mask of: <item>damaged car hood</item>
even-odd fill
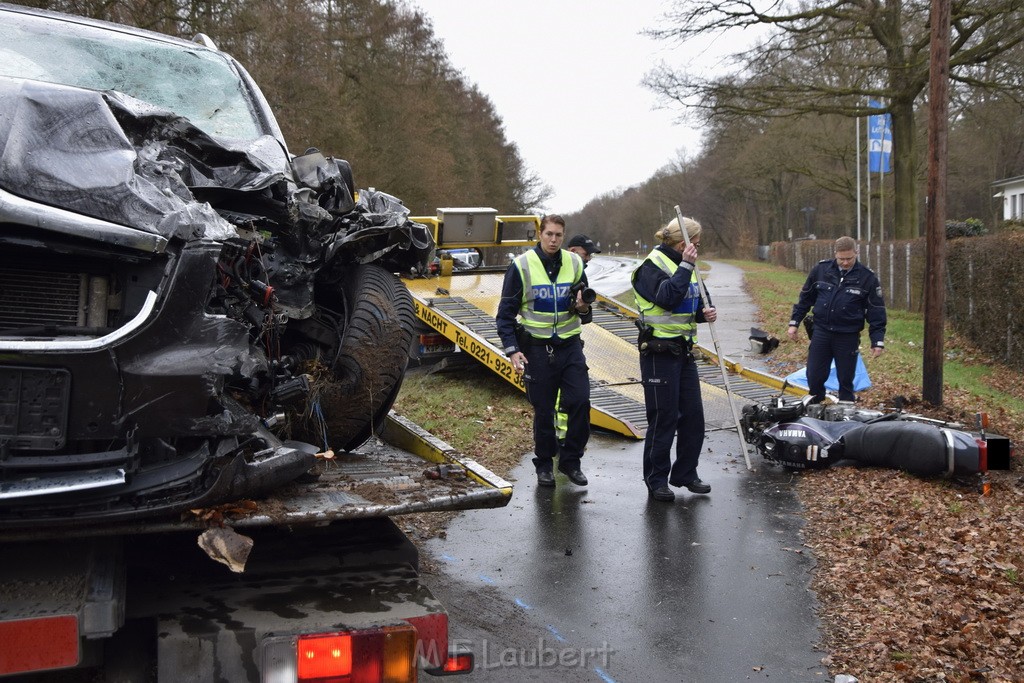
[[[224,148],[183,119],[118,93],[105,93],[47,83],[0,77],[0,183],[7,191],[24,198],[166,237],[224,239],[236,234],[233,227],[204,202],[197,202],[185,183],[186,177],[205,184],[225,183],[241,188],[262,186],[282,179],[282,172],[272,170],[258,155]],[[188,153],[190,149],[222,164],[214,167]]]
[[[364,191],[357,196],[338,169],[338,162],[315,151],[298,159],[306,159],[296,180],[286,151],[277,139],[267,134],[243,141],[212,137],[185,118],[119,92],[101,91],[0,76],[0,187],[16,196],[170,239],[227,239],[237,236],[236,225],[273,232],[293,232],[320,243],[324,252],[316,256],[328,261],[343,255],[358,264],[382,260],[395,270],[426,267],[434,241],[426,227],[408,220],[409,210],[397,199],[382,192]]]

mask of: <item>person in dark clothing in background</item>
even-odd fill
[[[567,244],[567,250],[576,254],[584,261],[584,268],[594,255],[602,252],[593,241],[587,235],[579,234],[572,237]]]
[[[844,236],[836,240],[834,247],[835,258],[822,260],[813,267],[792,310],[787,333],[791,340],[797,340],[800,323],[811,310],[813,314],[813,331],[808,352],[807,377],[809,392],[813,397],[812,402],[821,402],[825,396],[825,385],[834,359],[839,387],[839,401],[855,401],[854,379],[859,351],[860,333],[868,322],[872,357],[883,354],[887,317],[880,281],[876,274],[857,261],[857,243],[852,237]]]
[[[587,286],[583,260],[575,254],[561,249],[566,224],[560,216],[549,215],[541,219],[540,242],[538,246],[513,260],[506,272],[496,318],[497,330],[505,352],[517,373],[524,373],[527,397],[534,409],[534,462],[539,486],[554,486],[553,459],[558,456],[558,469],[576,485],[585,486],[589,483],[581,468],[581,459],[589,438],[590,393],[588,372],[580,334],[582,325],[592,321],[592,310],[583,300],[580,285]],[[564,444],[560,446],[555,432],[555,403],[560,391],[561,408],[568,416],[568,426]]]
[[[587,235],[579,234],[570,238],[566,250],[579,256],[583,262],[584,270],[594,254],[602,252],[593,241]],[[561,408],[560,395],[556,400],[556,436],[560,444],[564,444],[567,431],[568,416]]]
[[[643,477],[651,497],[661,502],[672,502],[676,496],[668,486],[683,487],[694,493],[708,494],[712,487],[700,479],[697,472],[698,460],[703,446],[705,422],[698,370],[691,351],[696,339],[697,323],[716,321],[718,312],[710,305],[703,307],[695,273],[701,225],[692,219],[684,218],[682,227],[676,218],[654,235],[660,243],[632,274],[633,289],[640,318],[639,346],[641,371],[648,423],[644,446]],[[676,459],[672,464],[671,453],[672,441],[676,440]],[[691,244],[686,245],[683,229]]]

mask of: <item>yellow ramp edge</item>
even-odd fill
[[[387,443],[412,453],[429,462],[437,464],[452,464],[459,465],[471,479],[480,484],[498,489],[506,496],[511,496],[513,485],[474,460],[470,459],[445,442],[426,431],[411,421],[391,410],[381,428],[381,436]]]

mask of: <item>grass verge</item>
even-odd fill
[[[456,371],[430,374],[429,368],[414,368],[408,372],[394,406],[395,410],[500,476],[511,481],[510,472],[532,448],[532,410],[523,393],[500,378],[483,365],[475,364]],[[453,511],[420,513],[405,515],[395,520],[406,534],[416,541],[437,537],[444,538],[447,525],[458,513]],[[422,555],[421,570],[430,573],[436,571],[429,555]]]
[[[532,410],[524,394],[482,365],[477,364],[451,372],[431,373],[422,368],[409,371],[395,405],[398,412],[506,479],[510,472],[532,448]]]

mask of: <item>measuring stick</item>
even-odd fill
[[[719,364],[732,414],[735,421],[736,429],[747,470],[752,469],[738,413],[732,395],[728,374],[718,341],[713,322],[708,322],[714,348]],[[684,224],[684,220],[679,206],[677,204],[674,208],[682,235],[688,247],[690,244],[690,239]],[[694,267],[702,308],[704,307],[704,287],[699,268],[695,262]]]

